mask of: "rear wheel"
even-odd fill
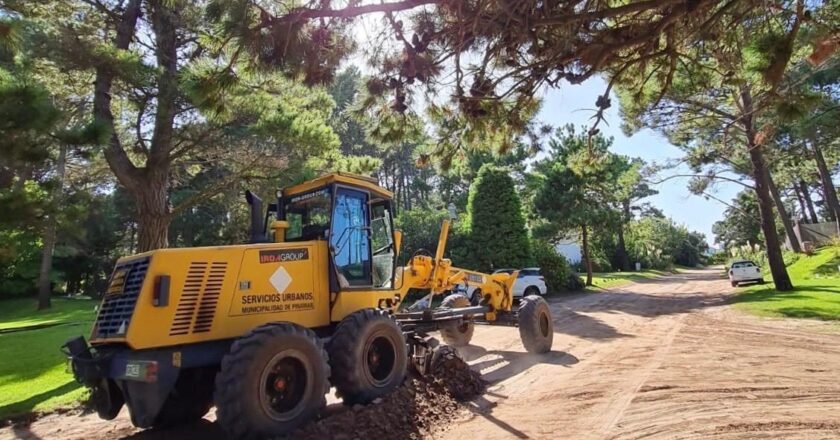
[[[531,353],[545,353],[551,350],[553,339],[553,322],[551,318],[549,307],[545,299],[540,296],[525,296],[520,302],[518,313],[518,323],[521,339],[526,350]]]
[[[538,288],[534,286],[529,286],[524,292],[524,296],[539,296],[540,292]]]
[[[734,281],[732,281],[731,284],[732,287],[735,288],[733,287],[738,287],[738,282]]]
[[[406,342],[401,329],[386,310],[364,309],[351,314],[341,321],[327,346],[333,373],[331,380],[339,395],[346,404],[367,403],[390,392],[402,383],[405,377],[408,359]]]
[[[213,386],[215,370],[208,367],[182,370],[174,387],[152,424],[154,428],[166,428],[194,422],[203,418],[213,405]]]
[[[475,306],[479,305],[483,299],[482,293],[480,289],[476,288],[473,292],[471,297],[470,298],[470,303]]]
[[[263,439],[286,434],[313,418],[326,404],[325,395],[329,389],[328,379],[330,372],[326,354],[319,339],[311,330],[289,323],[279,323],[262,326],[234,342],[229,353],[224,357],[215,384],[215,400],[217,407],[217,419],[230,438],[241,439]]]
[[[464,322],[460,324],[449,324],[442,326],[440,330],[442,338],[446,344],[456,347],[460,347],[468,345],[473,336],[475,324],[468,319],[464,319]],[[454,294],[446,297],[440,306],[443,308],[455,308],[470,307],[472,302],[466,297],[459,294]]]

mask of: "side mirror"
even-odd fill
[[[401,249],[402,235],[402,231],[400,230],[396,230],[394,231],[395,249],[395,255],[399,255]]]

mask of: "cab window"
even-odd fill
[[[289,227],[285,233],[285,241],[308,241],[320,239],[324,239],[328,230],[330,222],[331,196],[329,190],[325,188],[314,192],[292,196],[287,203],[285,209],[285,218],[289,223]]]
[[[368,231],[369,207],[366,193],[346,188],[339,188],[336,192],[332,218],[332,230],[330,234],[330,245],[340,286],[368,286],[372,285],[371,272],[371,249]]]
[[[391,216],[387,202],[383,201],[372,205],[371,234],[371,238],[373,254],[373,286],[377,288],[390,288],[395,262],[395,252],[393,238],[393,229],[391,221]]]

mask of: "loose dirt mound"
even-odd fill
[[[302,440],[331,438],[337,440],[346,440],[376,438],[381,439],[419,439],[432,435],[465,408],[461,403],[483,393],[486,383],[477,372],[470,370],[468,366],[461,358],[451,355],[446,355],[436,363],[436,367],[433,374],[423,377],[411,372],[403,386],[389,395],[367,406],[355,405],[310,424],[288,437]]]

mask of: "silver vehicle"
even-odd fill
[[[747,260],[739,260],[733,262],[728,272],[728,275],[732,286],[737,287],[740,283],[749,282],[756,282],[760,284],[764,284],[764,279],[760,268],[754,262]]]

